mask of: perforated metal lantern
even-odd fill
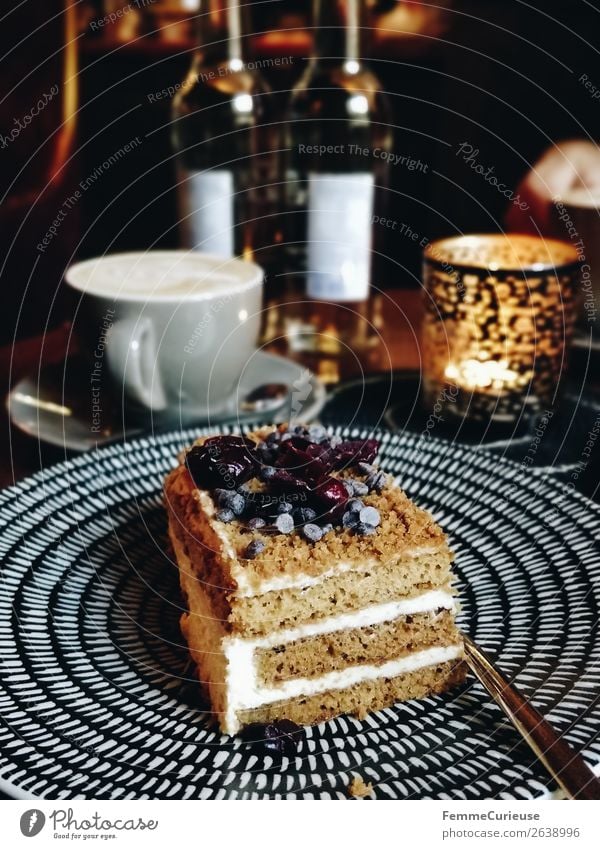
[[[447,391],[452,391],[454,415],[480,420],[516,421],[522,413],[536,412],[551,406],[565,363],[565,355],[572,332],[575,312],[574,304],[579,270],[577,250],[567,243],[522,235],[498,235],[457,236],[431,243],[424,253],[425,314],[422,335],[422,354],[425,402],[432,407]]]

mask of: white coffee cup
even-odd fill
[[[205,419],[226,409],[233,396],[242,370],[255,349],[259,332],[262,297],[263,270],[253,263],[186,251],[152,251],[108,255],[74,264],[66,273],[66,283],[80,296],[73,325],[90,362],[91,378],[101,382],[106,374],[114,394],[135,411],[161,419],[187,421]]]

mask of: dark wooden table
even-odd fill
[[[379,296],[374,306],[373,319],[381,336],[382,342],[362,365],[366,372],[389,371],[390,367],[395,370],[415,370],[419,368],[419,354],[418,337],[421,314],[421,299],[419,290],[392,290]],[[0,348],[0,375],[2,390],[5,397],[12,386],[28,374],[35,374],[41,366],[58,363],[75,351],[75,342],[69,325],[65,324],[44,335],[20,341]],[[37,441],[23,434],[10,425],[4,404],[1,413],[2,441],[0,445],[0,488],[8,486],[47,464],[48,460]],[[64,459],[64,452],[56,450],[50,454],[51,461]]]

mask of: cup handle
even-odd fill
[[[149,318],[144,318],[139,320],[121,320],[112,325],[109,331],[107,341],[107,355],[109,367],[114,379],[122,383],[124,393],[149,410],[155,412],[164,411],[168,404],[157,370],[156,343],[153,325]]]

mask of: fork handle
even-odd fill
[[[584,800],[600,800],[600,782],[581,756],[566,742],[522,694],[517,687],[509,683],[481,648],[468,637],[464,635],[465,659],[471,670],[494,699],[536,755],[569,798]]]

